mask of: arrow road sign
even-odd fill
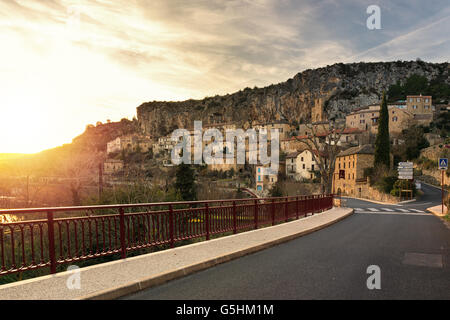
[[[439,158],[439,163],[438,161],[439,167],[439,169],[446,170],[447,170],[448,166],[448,158]]]
[[[411,162],[399,162],[398,165],[399,169],[400,167],[405,168],[411,168],[413,167],[413,163]]]

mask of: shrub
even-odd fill
[[[395,176],[385,176],[387,177],[383,177],[376,185],[379,190],[387,194],[388,194],[394,189],[394,185],[397,180],[397,177]]]

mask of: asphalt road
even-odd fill
[[[347,200],[347,206],[355,208],[355,214],[334,225],[295,240],[265,250],[132,295],[124,299],[179,299],[184,300],[209,299],[450,299],[450,231],[441,220],[425,211],[427,207],[439,204],[440,198],[440,190],[422,184],[425,195],[418,201],[400,205],[384,205],[352,199]],[[380,267],[381,289],[368,290],[366,282],[369,276],[366,269],[373,264]]]

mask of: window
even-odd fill
[[[301,161],[303,162],[304,161],[304,157],[301,157]]]
[[[262,172],[261,171],[261,168],[258,168],[258,173]]]
[[[428,103],[429,101],[429,99],[427,98],[425,98],[425,102]]]
[[[412,102],[413,102],[413,98],[410,98],[409,101]]]
[[[314,164],[312,164],[311,169],[313,172],[314,170]]]
[[[261,181],[261,176],[258,176],[258,181]]]
[[[303,163],[302,168],[305,169],[305,164],[304,165]]]
[[[429,105],[425,105],[424,107],[427,111],[429,109]]]
[[[413,109],[417,109],[417,105],[413,105]]]
[[[343,164],[343,168],[345,169],[345,161]]]
[[[420,102],[420,98],[416,98],[418,99],[415,101]]]
[[[397,122],[398,120],[397,116],[393,117],[392,120],[393,122]]]

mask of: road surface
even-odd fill
[[[347,206],[355,208],[355,214],[338,223],[316,232],[286,243],[256,253],[129,296],[124,299],[180,299],[184,300],[197,299],[450,299],[450,230],[441,220],[425,211],[427,207],[440,204],[440,190],[422,184],[425,195],[418,201],[400,205],[384,205],[352,199],[348,199]],[[380,289],[368,290],[367,283],[368,276],[367,268],[372,265],[380,266]]]

